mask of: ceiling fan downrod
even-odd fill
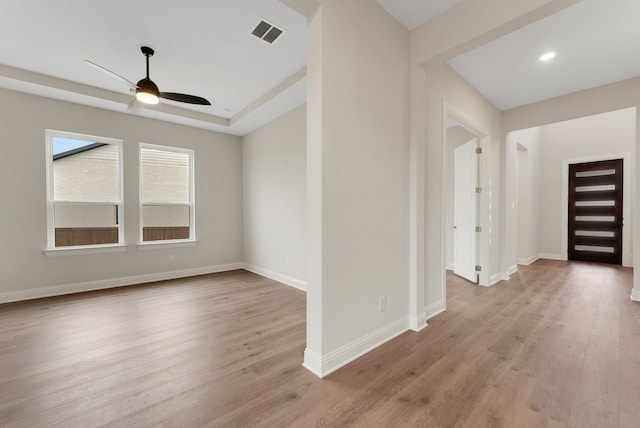
[[[142,53],[145,55],[146,59],[146,76],[148,80],[149,78],[149,57],[154,55],[154,50],[151,48],[146,46],[142,46],[141,49]]]

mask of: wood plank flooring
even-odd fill
[[[419,333],[407,332],[320,381],[301,366],[305,342],[305,293],[244,271],[239,271],[33,301],[0,305],[0,427],[288,427],[640,427],[640,304],[631,302],[632,270],[615,266],[542,260],[524,267],[509,280],[488,288],[478,287],[449,274],[446,312],[430,320],[428,327]]]

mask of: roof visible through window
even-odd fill
[[[91,141],[87,141],[67,138],[57,137],[54,136],[52,148],[53,154],[53,159],[55,160],[86,151],[104,145],[104,143],[98,143]]]

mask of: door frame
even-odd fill
[[[569,169],[569,164],[575,164],[619,159],[623,159],[623,215],[622,240],[622,266],[633,267],[633,260],[631,252],[631,229],[629,225],[632,221],[631,207],[632,203],[632,172],[634,168],[632,153],[626,152],[624,153],[618,153],[578,158],[568,159],[563,160],[562,169],[562,260],[568,260],[568,189],[569,185],[568,181]]]
[[[490,262],[491,241],[490,236],[491,229],[489,220],[491,214],[490,195],[492,191],[490,178],[491,162],[490,140],[488,128],[471,116],[446,101],[443,101],[443,112],[441,158],[442,171],[441,182],[444,183],[446,175],[454,171],[446,171],[447,141],[447,119],[452,119],[462,124],[467,130],[478,138],[478,146],[482,151],[478,164],[479,177],[478,186],[483,189],[478,198],[477,224],[482,228],[477,238],[476,245],[476,261],[481,267],[479,274],[479,286],[490,286],[490,273],[491,269]],[[442,191],[441,200],[441,258],[442,262],[441,271],[441,280],[442,294],[446,308],[446,227],[446,195]]]

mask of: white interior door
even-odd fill
[[[476,191],[477,183],[477,157],[476,150],[479,140],[475,138],[454,150],[454,273],[473,282],[476,282],[476,237],[477,195]]]

